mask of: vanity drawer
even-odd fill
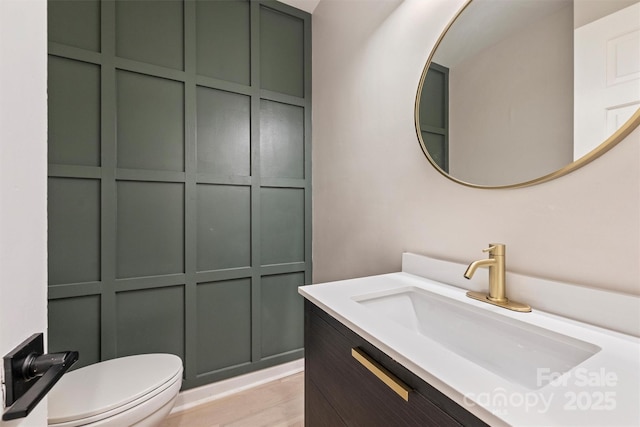
[[[331,407],[335,413],[327,416],[339,416],[346,426],[434,426],[487,425],[393,360],[375,347],[310,302],[305,301],[305,417],[307,426],[324,425],[315,420],[317,412],[330,412]],[[382,378],[390,374],[393,378],[388,383],[398,382],[408,385],[408,401],[404,399],[352,355],[354,347],[386,372],[378,373]]]

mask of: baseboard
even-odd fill
[[[177,397],[173,408],[171,414],[193,408],[250,388],[291,375],[304,371],[304,359],[299,359],[294,361],[242,375],[236,377],[180,392]]]

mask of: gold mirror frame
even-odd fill
[[[447,25],[434,46],[430,54],[422,73],[417,92],[415,101],[414,116],[415,128],[419,144],[425,156],[429,162],[440,174],[453,181],[468,187],[484,189],[502,189],[521,188],[535,185],[555,179],[565,175],[593,161],[610,150],[625,138],[640,125],[640,108],[635,112],[627,122],[602,143],[585,155],[560,169],[556,171],[532,180],[519,183],[497,186],[489,186],[474,184],[457,179],[441,169],[431,157],[422,138],[419,121],[419,110],[420,100],[425,80],[434,55],[441,42],[453,24],[472,2],[474,0],[468,0],[464,5]]]

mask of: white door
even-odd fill
[[[46,304],[47,276],[46,218],[47,202],[46,182],[47,176],[47,114],[46,87],[47,61],[47,8],[46,1],[0,0],[0,358],[34,333],[46,332],[47,322]],[[1,427],[34,426],[46,426],[46,398],[27,417],[9,422],[0,421]],[[0,409],[4,412],[4,387],[2,387]]]
[[[589,152],[608,138],[632,116],[640,106],[640,2],[576,29],[574,36],[574,161]]]

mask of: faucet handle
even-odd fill
[[[482,250],[482,252],[488,252],[490,256],[491,255],[496,256],[504,256],[506,251],[506,246],[505,244],[497,243],[490,243],[488,248]]]

